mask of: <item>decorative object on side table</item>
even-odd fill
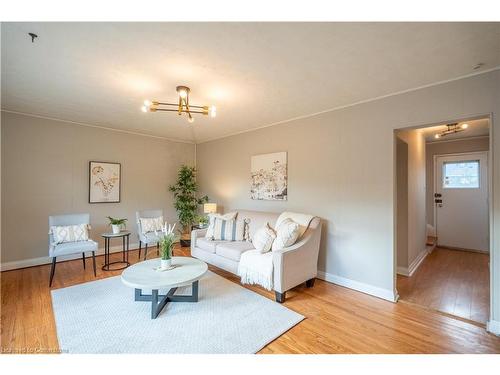
[[[175,224],[171,225],[166,223],[165,224],[162,230],[162,234],[160,237],[160,250],[161,262],[159,271],[169,269],[172,265],[171,261],[172,257],[172,253],[173,247],[176,241],[176,237],[174,233]]]
[[[90,161],[89,164],[89,203],[120,203],[121,179],[121,164],[117,163]]]
[[[172,192],[175,200],[174,206],[178,214],[179,222],[182,226],[181,235],[181,246],[186,247],[190,246],[190,232],[192,224],[196,221],[198,206],[208,202],[208,197],[204,196],[200,198],[197,197],[198,186],[195,179],[196,173],[196,168],[182,165],[178,173],[178,176],[176,184],[169,187],[170,192]]]
[[[109,216],[107,218],[109,219],[111,227],[112,227],[112,233],[115,234],[119,234],[123,228],[124,230],[125,228],[126,223],[127,219],[126,218],[120,219],[113,218]]]

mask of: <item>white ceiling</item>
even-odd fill
[[[483,70],[500,66],[500,23],[2,23],[1,32],[2,109],[188,141],[200,142],[357,102],[473,73],[473,67],[480,62],[484,63]],[[175,87],[180,84],[191,86],[191,104],[215,104],[218,109],[216,119],[199,116],[193,125],[173,113],[141,113],[140,108],[144,98],[176,101]],[[39,36],[33,44],[27,32],[36,32]]]
[[[474,137],[485,136],[489,135],[489,119],[479,119],[475,120],[462,121],[458,122],[459,126],[463,124],[468,124],[468,127],[464,130],[460,132],[452,134],[447,135],[439,139],[435,139],[435,134],[439,133],[447,129],[446,124],[439,125],[425,128],[422,129],[426,142],[430,143],[433,142],[437,142]]]

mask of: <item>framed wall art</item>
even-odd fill
[[[276,152],[278,153],[273,153],[257,155],[251,157],[251,199],[258,200],[287,200],[287,152]]]
[[[109,162],[89,161],[89,203],[120,203],[121,183],[121,164]]]

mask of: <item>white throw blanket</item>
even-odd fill
[[[238,267],[238,274],[241,278],[241,283],[246,284],[257,284],[269,290],[273,290],[273,252],[261,253],[257,250],[252,250],[242,253]],[[299,238],[301,237],[308,228],[314,216],[310,215],[290,212],[283,212],[278,218],[276,222],[276,227],[278,227],[281,222],[287,218],[289,218],[300,225],[301,231]]]
[[[240,276],[242,284],[257,284],[268,290],[272,290],[273,286],[273,255],[272,251],[265,253],[261,253],[257,250],[250,250],[242,253],[238,268],[238,276]]]

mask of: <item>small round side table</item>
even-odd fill
[[[105,241],[105,259],[103,267],[102,265],[102,270],[106,271],[110,271],[121,270],[126,268],[130,266],[129,259],[129,239],[131,232],[129,231],[122,231],[116,234],[112,233],[103,233],[102,236]],[[110,262],[110,240],[113,238],[122,238],[123,249],[122,252],[122,260],[120,261]],[[114,268],[110,268],[110,266],[115,264],[123,264],[123,267]]]

